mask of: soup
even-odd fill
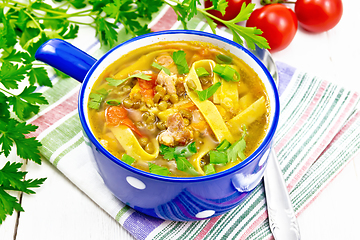
[[[119,159],[136,168],[159,175],[178,177],[191,177],[208,175],[223,171],[239,163],[254,152],[264,139],[269,123],[269,101],[264,85],[257,75],[245,62],[228,52],[208,43],[180,41],[182,42],[163,42],[140,48],[123,56],[107,68],[96,81],[90,93],[88,105],[90,126],[98,141],[111,153]]]

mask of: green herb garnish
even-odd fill
[[[243,134],[240,140],[239,140],[232,144],[225,139],[217,146],[215,150],[213,150],[209,151],[209,156],[211,165],[212,164],[219,164],[226,165],[227,163],[236,161],[238,157],[242,160],[245,160],[246,156],[245,157],[246,142],[244,138],[247,133],[247,130],[245,125],[243,125]]]
[[[148,164],[149,168],[149,172],[154,174],[166,176],[169,176],[171,173],[168,168],[157,165],[149,162]]]
[[[221,85],[221,84],[222,83],[218,82],[208,88],[204,90],[200,91],[199,90],[195,90],[198,95],[198,96],[200,100],[200,101],[204,101],[211,97],[217,90]]]
[[[222,141],[216,148],[216,150],[221,151],[227,150],[231,145],[231,143],[225,139],[225,140]]]
[[[177,166],[178,170],[183,171],[191,175],[196,176],[200,174],[195,170],[195,168],[193,166],[185,157],[179,156],[180,157],[176,157],[175,159]]]
[[[214,68],[213,71],[216,73],[225,80],[227,81],[231,81],[238,82],[240,79],[240,74],[233,68],[227,65],[226,66],[222,66],[217,64]]]
[[[211,75],[209,73],[209,71],[208,73],[204,67],[200,67],[194,70],[196,71],[198,77],[202,77]]]
[[[210,162],[212,164],[221,164],[226,165],[228,162],[228,157],[227,152],[223,151],[218,151],[212,150],[209,152]]]
[[[129,165],[132,165],[135,161],[136,160],[132,157],[126,154],[123,154],[122,158],[121,160]]]
[[[196,145],[195,141],[185,146],[179,146],[174,148],[161,144],[160,147],[160,154],[163,155],[163,158],[169,160],[175,159],[177,166],[178,170],[183,171],[195,176],[199,175],[198,173],[188,160],[186,158],[191,156],[197,152]]]
[[[204,166],[204,171],[205,175],[209,175],[217,173],[216,172],[216,171],[213,164],[209,164]]]
[[[182,74],[189,73],[189,68],[185,57],[186,55],[186,54],[183,50],[179,50],[179,51],[173,53],[172,57],[175,64],[176,64],[178,71],[179,74]]]
[[[222,64],[231,64],[233,59],[232,58],[232,57],[225,55],[221,54],[217,54],[219,55],[216,55],[215,60],[217,63]]]
[[[11,215],[14,211],[24,211],[21,205],[16,197],[12,196],[8,193],[9,190],[19,192],[23,192],[28,194],[32,194],[36,193],[30,188],[38,188],[47,178],[35,179],[30,179],[24,180],[25,176],[28,173],[20,171],[21,169],[22,163],[18,163],[14,162],[13,163],[7,162],[1,170],[0,168],[0,206],[2,206],[0,209],[0,225],[4,219],[5,221],[6,215]]]
[[[145,74],[140,72],[140,73],[133,74],[124,79],[120,79],[106,78],[106,81],[110,83],[107,85],[114,86],[118,86],[120,85],[129,79],[134,78],[139,78],[144,80],[149,81],[151,80],[151,76]]]
[[[185,146],[181,146],[175,147],[174,154],[179,155],[186,157],[186,158],[191,156],[196,153],[197,153],[196,143],[194,142],[191,143]]]
[[[155,62],[153,62],[151,66],[152,66],[160,70],[160,71],[163,70],[166,74],[170,76],[171,74],[170,70],[167,68]]]
[[[94,109],[99,110],[101,103],[106,96],[107,96],[108,92],[104,89],[100,89],[100,90],[93,92],[90,93],[89,98],[90,99],[88,103],[88,107]]]
[[[121,101],[120,101],[116,99],[110,99],[112,100],[108,100],[107,99],[106,104],[113,106],[117,106],[121,104]]]
[[[228,161],[231,162],[232,162],[236,161],[238,157],[242,160],[245,160],[246,157],[244,153],[246,146],[246,141],[242,138],[230,146],[227,150]]]

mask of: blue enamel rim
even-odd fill
[[[120,166],[134,173],[146,177],[163,181],[183,183],[190,182],[199,182],[218,179],[230,175],[244,167],[260,155],[270,145],[277,128],[280,111],[279,97],[276,85],[271,75],[265,66],[257,57],[244,47],[235,42],[220,36],[210,33],[191,30],[169,30],[165,31],[154,32],[136,37],[122,43],[109,51],[96,62],[91,68],[84,79],[79,95],[78,105],[80,121],[86,134],[90,140],[96,147],[99,150],[107,157]],[[86,87],[90,77],[99,64],[111,53],[118,48],[141,39],[153,36],[166,35],[168,34],[172,35],[177,34],[185,34],[203,36],[219,40],[238,48],[248,54],[262,69],[266,75],[274,92],[275,102],[275,109],[273,121],[268,133],[259,147],[247,158],[242,162],[224,171],[214,174],[206,176],[190,177],[185,178],[164,176],[154,174],[140,170],[129,165],[118,159],[105,149],[99,142],[93,134],[86,122],[86,118],[82,107],[84,104],[84,98]]]

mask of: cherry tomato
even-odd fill
[[[239,13],[244,2],[245,2],[247,6],[250,2],[251,4],[251,0],[226,0],[227,3],[228,1],[228,6],[225,10],[225,15],[223,16],[220,11],[214,10],[209,10],[208,12],[213,15],[223,20],[230,20],[236,17]],[[212,2],[210,0],[206,0],[205,3],[205,8],[207,8],[213,6]]]
[[[270,47],[270,51],[273,52],[279,51],[285,48],[290,44],[294,37],[296,33],[298,26],[298,22],[295,13],[284,5],[280,4],[271,4],[254,10],[253,12],[247,21],[246,26],[249,27],[257,27],[263,31],[262,36],[267,39]]]
[[[323,32],[332,29],[340,20],[342,16],[343,10],[342,0],[297,0],[295,4],[295,12],[299,22],[300,26],[309,31],[314,32]]]

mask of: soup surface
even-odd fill
[[[269,123],[269,103],[265,87],[255,72],[245,63],[230,53],[208,43],[179,41],[180,42],[163,42],[140,48],[123,56],[107,68],[95,83],[90,95],[88,104],[90,125],[94,134],[100,143],[113,155],[136,168],[156,174],[177,177],[187,177],[208,175],[225,170],[239,163],[255,151],[265,136]]]

